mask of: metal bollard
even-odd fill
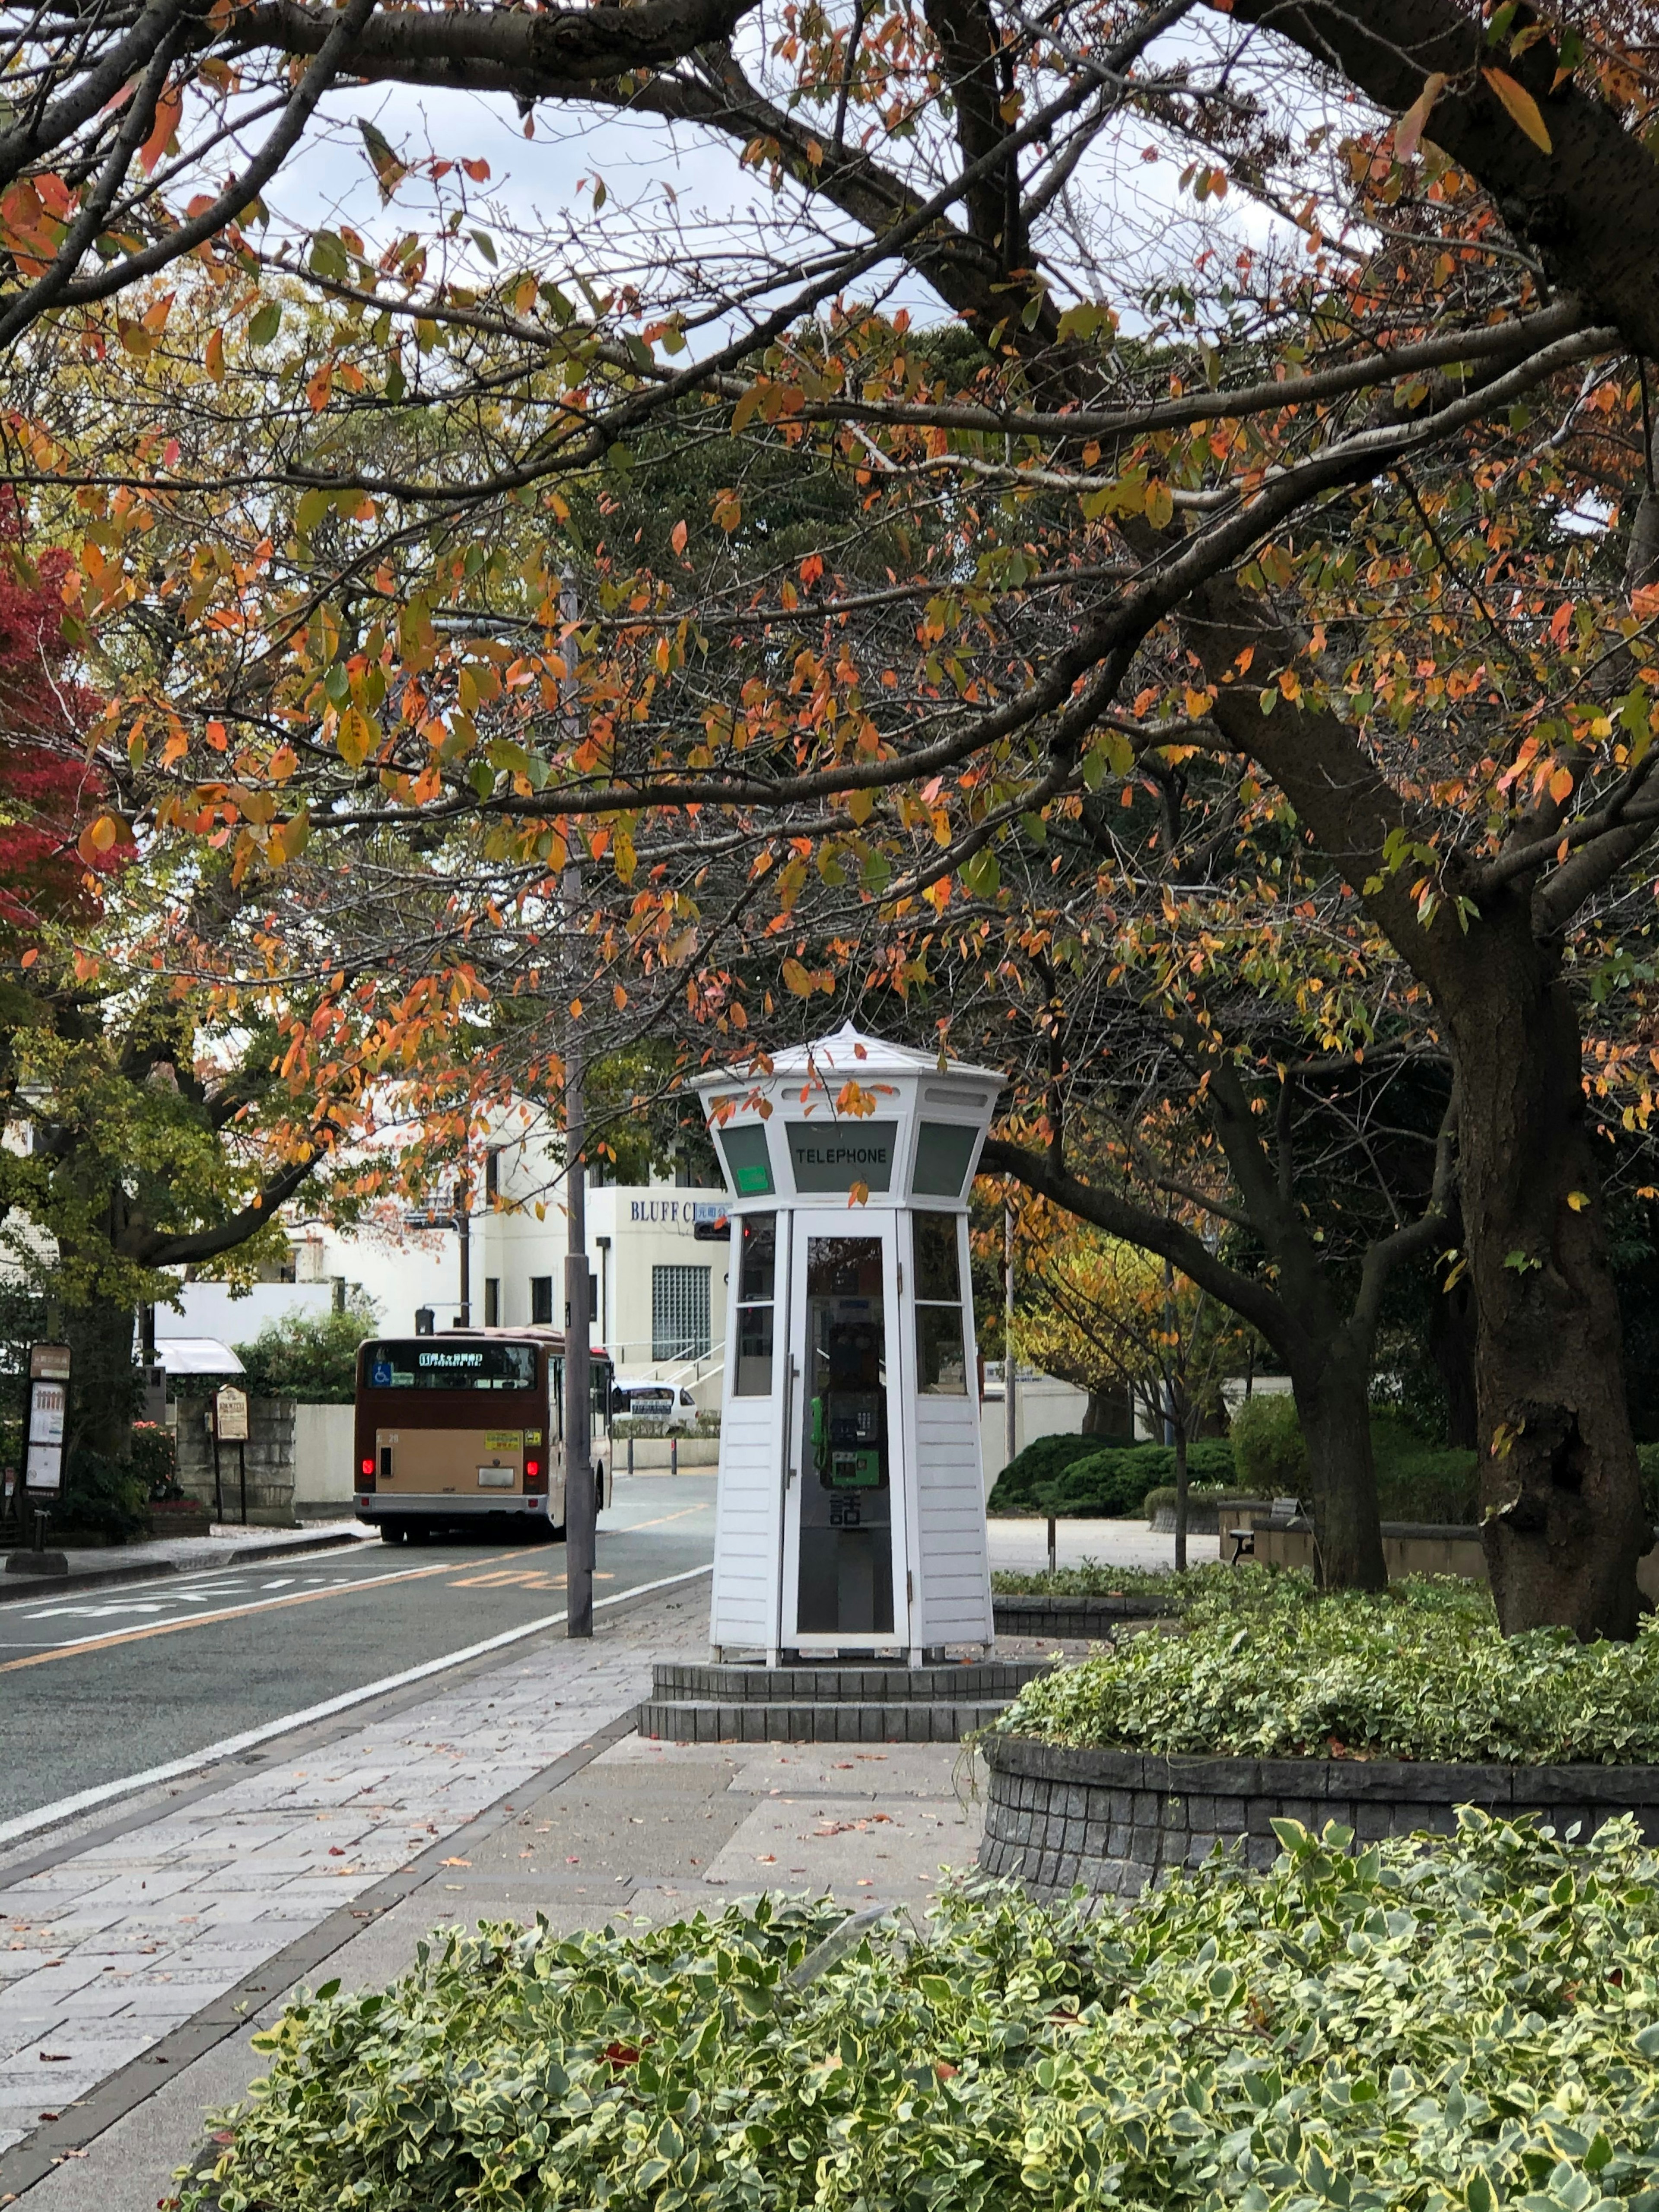
[[[671,1448],[670,1472],[672,1476],[678,1475],[678,1433],[670,1437]]]
[[[627,1471],[630,1479],[635,1475],[635,1441],[631,1430],[627,1439]]]

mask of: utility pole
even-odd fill
[[[1012,1202],[1005,1205],[1005,1339],[1004,1355],[1006,1462],[1012,1462],[1018,1452],[1017,1400],[1017,1363],[1012,1343],[1015,1313],[1015,1215]]]
[[[570,1014],[565,1052],[564,1109],[566,1143],[567,1256],[565,1268],[565,1504],[567,1541],[568,1638],[592,1638],[597,1511],[591,1440],[589,1279],[585,1217],[585,1106],[583,1051],[579,1015]],[[575,669],[577,603],[574,587],[567,582],[560,596],[563,625],[562,691],[568,738],[574,742],[578,712]],[[574,934],[580,908],[580,866],[572,860],[562,872],[562,893],[567,935]],[[573,1002],[580,995],[578,963],[572,958],[568,966],[574,982]]]
[[[454,1222],[458,1236],[459,1267],[459,1291],[456,1324],[465,1329],[471,1327],[471,1221],[472,1205],[471,1179],[469,1161],[462,1169],[458,1178]]]

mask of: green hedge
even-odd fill
[[[1498,1633],[1484,1583],[1405,1581],[1384,1595],[1316,1595],[1305,1577],[1244,1565],[1190,1577],[1182,1636],[1132,1638],[1120,1649],[1031,1683],[995,1724],[1007,1732],[1063,1743],[1170,1754],[1265,1757],[1372,1757],[1474,1762],[1645,1764],[1659,1762],[1659,1619],[1650,1619],[1632,1643],[1578,1644],[1566,1630],[1540,1630],[1505,1640]]]
[[[255,2042],[270,2063],[240,2112],[215,2118],[213,2177],[182,2186],[183,2212],[1075,2212],[1090,2206],[1212,2212],[1646,2212],[1659,2200],[1659,1859],[1626,1820],[1577,1845],[1468,1814],[1455,1837],[1345,1850],[1348,1833],[1278,1823],[1284,1854],[1266,1873],[1176,1876],[1121,1911],[1042,1910],[1010,1892],[946,1896],[932,1922],[896,1915],[803,1989],[789,1975],[837,1908],[763,1903],[652,1930],[639,1923],[568,1938],[502,1927],[422,1947],[418,1968],[385,1993],[304,1996]]]
[[[1175,1448],[1158,1443],[1102,1448],[1093,1439],[1074,1437],[1038,1439],[1003,1471],[992,1492],[988,1510],[993,1514],[1050,1513],[1069,1517],[1117,1517],[1139,1514],[1149,1490],[1174,1480]],[[1231,1483],[1233,1474],[1232,1449],[1225,1439],[1206,1439],[1188,1448],[1189,1481]],[[1073,1451],[1059,1466],[1036,1473],[1038,1445],[1085,1446],[1083,1452]]]
[[[234,1346],[246,1372],[242,1384],[251,1395],[262,1398],[289,1398],[309,1403],[352,1403],[355,1398],[356,1353],[362,1340],[375,1331],[374,1307],[364,1300],[325,1314],[294,1313],[268,1324],[255,1339]]]
[[[1107,1521],[1144,1510],[1146,1492],[1176,1482],[1173,1444],[1099,1444],[1087,1436],[1041,1436],[1001,1470],[991,1492],[990,1513],[1047,1513]],[[1473,1522],[1480,1519],[1480,1482],[1474,1451],[1443,1451],[1425,1440],[1400,1414],[1379,1406],[1371,1415],[1371,1454],[1376,1461],[1376,1496],[1383,1521]],[[1286,1395],[1260,1396],[1238,1407],[1231,1436],[1206,1438],[1188,1450],[1188,1480],[1249,1498],[1283,1498],[1307,1492],[1307,1466],[1294,1404]],[[1637,1450],[1655,1520],[1659,1520],[1659,1444],[1642,1444]]]
[[[1041,1437],[1028,1443],[999,1474],[988,1505],[993,1514],[1036,1511],[1037,1486],[1051,1482],[1075,1461],[1092,1455],[1102,1449],[1098,1438],[1071,1433]]]
[[[50,1541],[71,1545],[89,1539],[104,1543],[121,1544],[146,1535],[149,1529],[148,1505],[150,1493],[147,1476],[130,1461],[118,1462],[82,1449],[72,1455],[58,1498],[51,1509]]]
[[[1637,1445],[1637,1455],[1644,1500],[1650,1520],[1659,1526],[1659,1443]]]
[[[1255,1495],[1271,1498],[1304,1495],[1307,1481],[1307,1454],[1293,1398],[1287,1394],[1259,1393],[1248,1397],[1234,1412],[1230,1431],[1238,1481]]]
[[[1468,1524],[1480,1520],[1478,1455],[1473,1450],[1437,1449],[1425,1440],[1398,1413],[1374,1408],[1370,1427],[1381,1517],[1385,1520]]]

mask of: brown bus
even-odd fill
[[[366,1340],[357,1354],[355,1436],[356,1513],[390,1540],[422,1540],[438,1528],[477,1525],[484,1516],[509,1534],[539,1534],[558,1541],[565,1535],[564,1340],[555,1330],[454,1329],[440,1334]],[[592,1433],[603,1495],[603,1440],[607,1434],[612,1363],[602,1350],[591,1352]]]

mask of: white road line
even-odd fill
[[[96,1606],[67,1604],[24,1616],[28,1623],[64,1618],[105,1617],[117,1613],[146,1611],[172,1600],[138,1602],[124,1597]],[[350,1577],[325,1587],[354,1590],[424,1576],[430,1579],[451,1569],[431,1565],[370,1576]],[[250,1598],[218,1612],[180,1615],[198,1625],[249,1614],[252,1612],[292,1602],[289,1597]],[[49,1638],[40,1649],[60,1649],[67,1652],[82,1650],[94,1650],[126,1632],[108,1631],[99,1636],[65,1638],[60,1644]],[[216,1591],[208,1595],[234,1595]]]
[[[248,1563],[241,1567],[203,1567],[187,1575],[167,1575],[120,1584],[124,1596],[161,1589],[182,1601],[185,1596],[222,1594],[231,1594],[242,1582],[233,1583],[228,1578],[249,1577],[261,1571],[258,1563]],[[13,1596],[8,1592],[8,1601],[19,1607],[30,1602],[26,1594]],[[33,1619],[46,1616],[32,1613],[26,1617]],[[39,1595],[51,1595],[45,1589]]]
[[[195,1772],[217,1761],[522,1640],[565,1621],[568,1610],[562,1610],[207,1747],[201,1752],[114,1782],[99,1785],[0,1824],[0,1844],[9,1843],[119,1797]],[[594,1600],[595,1612],[658,1590],[676,1587],[713,1572],[711,1563]]]

